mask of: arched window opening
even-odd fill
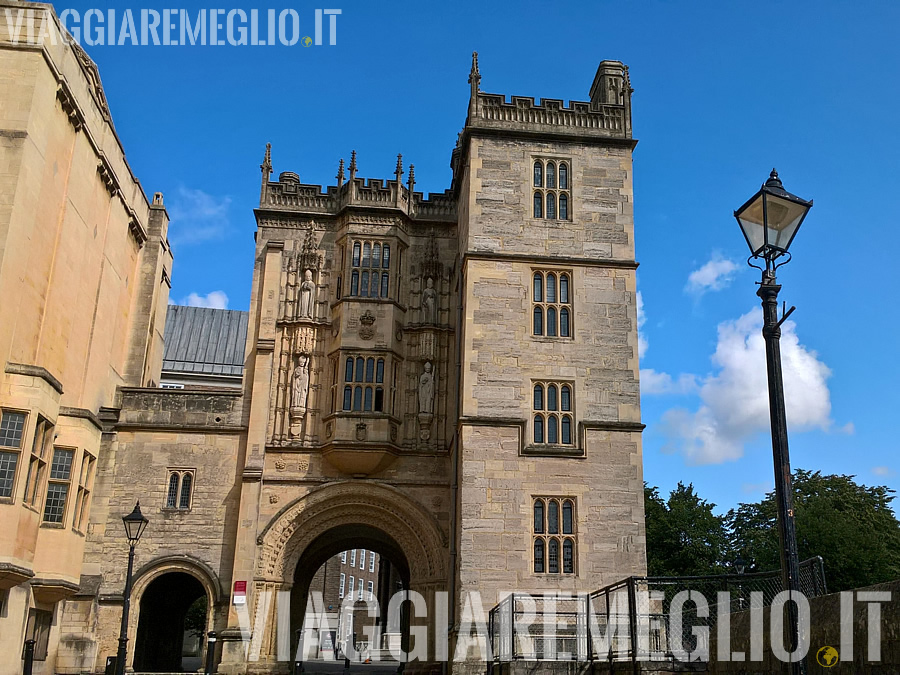
[[[191,473],[184,473],[182,477],[179,505],[179,509],[187,509],[190,507],[191,499],[192,475]]]
[[[573,534],[573,518],[574,506],[572,500],[566,500],[563,504],[562,510],[563,520],[563,534]]]
[[[541,539],[536,539],[534,545],[534,573],[544,573],[545,568],[544,561],[544,541]]]
[[[557,398],[557,389],[556,385],[550,385],[547,389],[547,410],[552,411],[556,411],[558,403]]]
[[[543,276],[539,273],[535,273],[533,276],[533,302],[543,302]]]
[[[560,337],[569,337],[569,312],[567,308],[562,308],[560,311],[560,328],[559,333]]]
[[[559,503],[555,500],[551,500],[548,505],[548,534],[559,534]]]
[[[563,544],[563,573],[568,574],[574,574],[574,542],[570,539],[566,539]]]
[[[533,218],[541,218],[543,215],[543,202],[541,194],[542,193],[536,192],[533,198]]]
[[[535,161],[533,169],[533,183],[534,187],[543,187],[543,172],[542,165],[540,161]]]
[[[544,403],[543,388],[540,384],[534,386],[533,409],[536,410],[544,410]]]
[[[533,313],[533,335],[543,335],[543,314],[541,306],[535,306]]]
[[[550,539],[548,547],[548,572],[552,574],[559,574],[559,541],[555,539]]]
[[[561,162],[559,166],[559,189],[568,189],[568,168],[566,163]]]
[[[548,162],[546,169],[546,188],[556,188],[556,175],[555,166],[554,162]]]
[[[536,444],[540,444],[544,442],[543,419],[542,415],[535,415],[534,420],[534,426],[533,431],[534,441]]]
[[[537,534],[543,534],[544,530],[544,502],[541,500],[535,500],[533,509],[534,521],[534,532]]]
[[[548,421],[548,431],[547,435],[549,444],[558,444],[558,421],[556,416],[549,416]]]

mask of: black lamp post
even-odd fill
[[[791,478],[780,349],[781,324],[793,310],[793,306],[779,321],[777,314],[777,297],[781,287],[776,282],[776,269],[790,260],[789,246],[813,203],[785,191],[777,173],[773,168],[769,178],[757,193],[734,213],[751,251],[751,258],[765,261],[758,295],[761,299],[764,312],[763,334],[766,347],[769,402],[771,427],[783,586],[792,595],[800,591],[799,563],[793,512]],[[799,642],[798,612],[794,601],[789,601],[787,607],[791,651],[795,650]],[[791,673],[806,674],[806,660],[802,659],[791,663]]]
[[[131,513],[122,518],[129,544],[129,555],[125,586],[123,594],[123,607],[116,663],[116,675],[125,675],[125,663],[127,655],[128,629],[128,624],[135,546],[142,535],[149,521],[140,511],[139,500]]]

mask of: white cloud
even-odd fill
[[[170,230],[170,239],[174,245],[190,245],[222,238],[230,227],[229,213],[231,198],[227,196],[217,197],[198,189],[191,189],[181,186],[167,208],[171,219]]]
[[[663,415],[664,432],[671,438],[666,450],[680,450],[690,464],[712,464],[739,459],[744,453],[744,444],[769,428],[769,416],[765,348],[760,332],[761,318],[759,310],[753,310],[736,320],[723,322],[718,327],[718,343],[712,359],[719,371],[705,378],[699,390],[701,404],[695,412],[681,408],[671,409]],[[790,431],[797,432],[817,428],[828,430],[832,424],[830,394],[826,381],[832,372],[814,353],[799,343],[794,322],[783,323],[781,345],[787,417]]]
[[[723,258],[720,253],[714,252],[711,259],[701,267],[690,273],[685,291],[699,297],[709,291],[715,291],[723,289],[731,283],[738,268],[737,264],[730,260]]]
[[[848,435],[853,435],[855,432],[855,426],[852,421],[847,423],[838,429],[838,432]]]
[[[646,337],[642,330],[642,328],[646,321],[646,315],[644,311],[643,304],[642,293],[637,290],[636,297],[637,320],[638,336],[638,345],[639,357],[643,357],[647,350],[649,345]]]
[[[205,296],[201,296],[195,292],[190,293],[188,296],[182,299],[180,304],[195,307],[201,307],[219,309],[227,309],[229,300],[225,292],[221,291],[212,291]]]
[[[670,374],[652,369],[641,369],[640,373],[641,391],[642,395],[673,394],[682,394],[693,393],[698,389],[697,376],[692,374],[680,374],[676,380]]]
[[[872,473],[880,477],[891,477],[895,475],[895,472],[890,468],[886,466],[877,466],[872,469]]]

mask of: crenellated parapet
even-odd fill
[[[404,186],[399,173],[395,180],[355,177],[355,160],[352,165],[350,180],[344,180],[343,159],[337,177],[337,185],[326,186],[301,183],[298,174],[288,171],[280,173],[277,181],[268,180],[271,169],[271,157],[267,149],[260,205],[260,210],[282,210],[310,214],[335,215],[350,207],[398,210],[411,218],[432,221],[455,221],[457,216],[456,200],[451,190],[426,195],[414,190],[414,179]]]
[[[469,80],[471,90],[466,129],[494,129],[506,132],[522,132],[609,138],[631,139],[631,95],[633,91],[627,66],[618,61],[607,60],[600,63],[590,90],[590,102],[571,101],[566,106],[563,100],[542,98],[538,104],[533,97],[512,96],[509,100],[505,95],[485,93],[480,90],[481,75],[478,66],[477,53],[474,53]]]

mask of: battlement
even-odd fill
[[[570,134],[580,136],[631,139],[631,85],[627,66],[617,61],[602,61],[599,66],[590,90],[590,102],[570,101],[568,106],[560,99],[541,98],[538,104],[533,97],[512,96],[484,93],[479,88],[481,77],[478,67],[477,54],[473,54],[473,62],[469,80],[471,90],[467,128],[488,128],[509,131],[555,134]]]
[[[294,172],[283,172],[277,181],[266,181],[261,194],[260,208],[297,211],[314,214],[335,214],[348,207],[359,207],[398,210],[417,220],[455,221],[457,216],[456,202],[451,190],[425,195],[414,190],[414,181],[406,186],[397,180],[370,178],[353,178],[345,182],[341,181],[336,185],[302,184]]]

